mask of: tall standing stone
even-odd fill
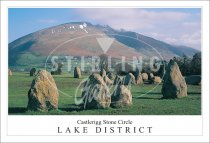
[[[187,85],[184,78],[181,73],[179,68],[176,62],[172,60],[170,60],[170,61],[167,68],[166,73],[164,77],[164,79],[162,89],[163,98],[178,98],[187,96]]]
[[[74,72],[74,78],[80,78],[81,76],[81,71],[79,67],[75,67]]]
[[[84,103],[84,108],[97,108],[95,109],[102,108],[108,108],[110,106],[111,102],[111,97],[109,91],[109,89],[106,84],[102,77],[101,78],[100,74],[94,73],[92,74],[91,74],[85,84],[83,89],[82,96]]]
[[[28,104],[27,109],[36,111],[37,110],[42,111],[46,111],[59,108],[58,107],[58,103],[59,95],[57,87],[55,82],[51,74],[45,70],[39,70],[37,74],[33,80],[31,84],[31,87],[28,92]]]

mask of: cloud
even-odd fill
[[[182,35],[180,39],[182,39],[183,43],[183,44],[188,45],[186,44],[191,45],[193,46],[194,45],[200,46],[201,42],[201,34],[199,30],[198,32],[194,32],[196,33]]]
[[[79,16],[81,20],[93,22],[96,24],[108,25],[116,29],[122,29],[135,31],[139,33],[144,34],[148,36],[151,36],[157,39],[162,40],[171,44],[177,44],[179,45],[184,44],[187,46],[191,46],[200,49],[201,36],[199,36],[201,28],[201,17],[200,13],[191,13],[190,11],[186,12],[176,10],[176,11],[165,10],[163,11],[155,9],[144,9],[136,8],[132,9],[126,8],[103,8],[105,9],[99,8],[94,8],[90,9],[75,9],[74,13]]]
[[[85,19],[97,21],[101,23],[105,23],[113,27],[118,29],[123,28],[131,29],[142,28],[153,28],[154,24],[158,24],[166,22],[173,22],[182,20],[189,16],[189,14],[180,12],[160,12],[148,11],[144,9],[100,9],[94,8],[96,9],[82,9],[76,10],[76,13],[81,15],[81,17],[85,18]]]
[[[168,35],[166,34],[150,33],[149,35],[157,39],[162,40],[168,43],[175,45],[183,45],[195,48],[196,49],[200,49],[201,45],[201,32],[199,31],[195,31],[194,33],[190,34],[186,34],[175,36]]]
[[[40,23],[51,24],[59,22],[57,20],[51,19],[41,19],[37,21]]]
[[[191,27],[194,28],[200,26],[200,22],[185,22],[184,21],[183,26],[187,27]]]

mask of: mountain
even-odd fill
[[[92,56],[104,54],[104,50],[100,44],[98,39],[113,39],[113,43],[106,43],[106,40],[104,45],[110,44],[110,48],[108,47],[106,54],[112,56],[113,58],[120,59],[123,55],[128,59],[132,59],[133,56],[141,56],[144,58],[148,58],[152,56],[157,56],[166,60],[168,60],[176,56],[181,56],[184,54],[191,57],[199,51],[188,47],[182,46],[177,46],[171,45],[162,41],[157,40],[153,38],[142,35],[135,32],[122,30],[116,30],[106,25],[105,26],[99,25],[92,25],[91,23],[83,22],[72,22],[48,28],[29,34],[14,41],[9,44],[9,66],[27,66],[35,63],[35,62],[45,62],[47,56],[57,55],[70,56]]]

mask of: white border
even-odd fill
[[[39,142],[37,141],[46,142],[79,142],[83,141],[94,142],[103,142],[105,141],[114,142],[112,141],[121,142],[172,142],[170,141],[177,142],[179,141],[184,142],[205,142],[209,141],[209,76],[209,1],[144,1],[92,1],[53,1],[37,1],[1,1],[1,66],[1,75],[1,90],[2,88],[1,95],[1,142]],[[197,7],[202,8],[202,31],[204,31],[202,34],[202,52],[203,68],[202,73],[203,77],[202,88],[202,116],[142,116],[140,117],[142,121],[152,118],[165,118],[165,119],[173,117],[177,119],[181,117],[186,119],[182,121],[190,121],[190,119],[201,117],[203,118],[203,131],[202,136],[137,136],[97,136],[86,136],[82,137],[74,136],[16,136],[7,136],[7,125],[8,103],[8,99],[6,95],[8,95],[8,75],[8,54],[8,17],[7,8],[10,7],[59,7],[76,7],[74,8],[82,7],[119,7],[123,8],[134,7],[174,7]],[[74,116],[76,117],[95,118],[95,116]],[[138,116],[129,116],[128,118],[138,119]],[[55,116],[49,116],[47,117],[52,119],[58,118]],[[17,116],[20,118],[22,117],[26,119],[28,118],[28,116]],[[118,116],[126,119],[128,116]],[[36,119],[37,117],[30,116],[29,118],[33,118]],[[46,116],[38,116],[41,118],[46,117]],[[109,116],[109,118],[114,118],[114,116]],[[63,119],[67,116],[62,116]],[[104,116],[105,119],[108,116]],[[197,125],[196,121],[194,124]],[[31,123],[34,124],[34,122]]]

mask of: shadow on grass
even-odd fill
[[[140,97],[136,96],[138,97],[132,97],[135,99],[147,99],[160,100],[162,98],[154,97]]]
[[[9,114],[20,113],[25,113],[27,110],[27,108],[21,107],[9,107],[8,112]]]
[[[193,95],[199,95],[200,94],[201,96],[201,92],[189,92],[186,94]]]
[[[65,107],[59,108],[59,110],[67,112],[71,112],[75,111],[78,112],[84,110],[83,106],[74,104],[67,104],[66,106],[68,107]]]
[[[85,79],[87,77],[74,78],[73,76],[69,76],[57,75],[53,75],[54,78],[61,78],[61,79],[65,78],[66,80],[66,78],[70,79],[74,79],[75,81],[79,80],[77,81]]]
[[[161,93],[159,92],[148,92],[147,94],[150,95],[161,95]],[[133,92],[133,94],[141,94],[139,95],[143,94],[145,94],[147,93],[145,92]]]
[[[66,105],[69,107],[64,107],[58,108],[58,110],[66,112],[74,112],[74,111],[78,112],[84,110],[83,106],[79,105],[71,104]],[[28,111],[27,108],[21,107],[9,107],[8,112],[10,114],[19,114],[26,113]],[[40,112],[38,111],[33,111],[36,112]],[[50,112],[53,111],[52,109]]]
[[[74,79],[74,77],[67,76],[57,75],[53,75],[54,78],[63,78],[67,79],[65,78]]]
[[[158,85],[162,85],[162,83],[158,84],[151,83],[150,81],[145,81],[144,84],[147,85],[155,86]]]

